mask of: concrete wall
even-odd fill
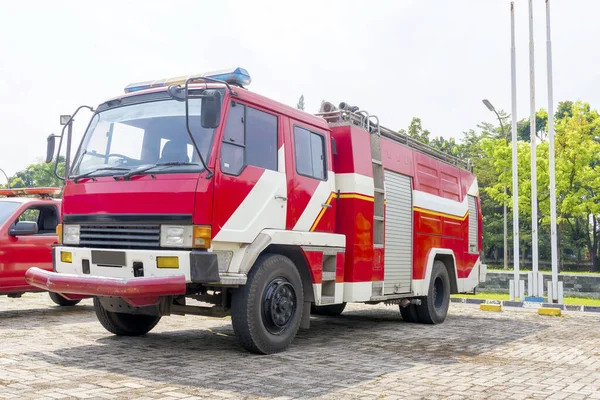
[[[558,275],[558,280],[563,282],[564,296],[582,296],[600,298],[600,275],[591,275],[571,273],[562,273]],[[486,282],[482,283],[478,287],[478,291],[501,292],[509,292],[509,281],[514,278],[514,272],[490,271],[487,272]],[[551,281],[551,274],[544,274],[544,293],[547,294],[547,282]],[[527,294],[527,273],[520,273],[520,279],[525,281],[525,288]]]

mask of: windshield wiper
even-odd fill
[[[81,179],[88,177],[89,177],[93,174],[100,171],[126,171],[130,170],[128,168],[120,167],[103,167],[88,172],[83,174],[77,175],[72,177],[73,181],[76,183]]]
[[[123,178],[125,180],[130,178],[135,175],[143,174],[148,171],[157,167],[176,166],[189,166],[193,165],[195,166],[199,166],[199,163],[183,162],[165,162],[163,163],[158,163],[145,167],[133,170],[125,174],[121,175],[116,175],[113,177],[115,180],[119,180],[119,178]]]

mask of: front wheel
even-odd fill
[[[444,263],[438,260],[433,265],[429,288],[427,297],[417,307],[417,311],[420,322],[430,324],[438,324],[443,322],[446,318],[450,302],[450,282],[448,272]]]
[[[285,350],[293,340],[299,329],[303,311],[303,289],[301,277],[294,263],[287,257],[276,254],[267,254],[259,257],[249,274],[247,284],[232,292],[232,302],[231,313],[233,329],[242,346],[250,352],[261,354],[271,354]]]
[[[49,292],[49,296],[54,303],[60,306],[74,306],[78,304],[81,300],[69,300],[65,298],[57,293],[53,292]]]
[[[123,336],[139,336],[147,333],[154,328],[161,318],[161,316],[122,313],[109,311],[104,308],[98,298],[94,297],[93,303],[97,318],[103,327],[108,331],[116,335]]]

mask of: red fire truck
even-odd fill
[[[20,297],[27,292],[40,292],[39,288],[29,285],[25,280],[25,273],[31,267],[36,266],[48,271],[52,271],[52,245],[57,244],[56,227],[60,219],[60,200],[51,198],[51,196],[60,194],[61,188],[41,188],[0,189],[0,295],[6,295],[10,297]],[[57,293],[49,292],[50,297],[55,304],[62,306],[71,306],[79,303],[80,299],[69,300]]]
[[[95,110],[66,178],[63,199],[63,222],[58,231],[61,244],[54,248],[54,273],[31,268],[26,275],[31,284],[50,291],[93,296],[97,318],[106,329],[115,335],[142,335],[150,331],[163,316],[172,314],[231,315],[234,332],[245,349],[265,355],[286,349],[300,328],[309,328],[310,313],[339,315],[348,302],[397,304],[405,321],[433,324],[445,321],[451,293],[471,292],[486,275],[481,260],[481,216],[477,182],[469,164],[379,125],[377,117],[348,104],[323,103],[320,114],[312,115],[247,90],[251,78],[244,68],[133,84],[126,87],[125,94],[102,103]],[[54,137],[49,138],[49,155],[54,153]]]

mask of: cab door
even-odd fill
[[[13,218],[12,222],[3,233],[4,239],[2,245],[3,254],[0,263],[0,292],[11,292],[23,290],[31,290],[34,289],[25,282],[25,274],[28,269],[34,266],[45,270],[52,271],[52,245],[57,243],[56,228],[59,219],[58,208],[54,205],[32,205],[18,211]],[[10,234],[10,228],[20,221],[36,222],[38,227],[37,233],[27,234]]]
[[[288,165],[287,172],[289,201],[288,206],[287,229],[308,232],[322,232],[331,233],[335,232],[336,199],[335,178],[332,167],[330,140],[329,132],[297,120],[290,119],[287,137],[287,149]]]
[[[285,229],[287,196],[284,149],[282,131],[282,117],[276,113],[256,105],[242,102],[232,101],[229,106],[226,121],[221,140],[214,191],[213,242],[251,243],[264,228]]]

